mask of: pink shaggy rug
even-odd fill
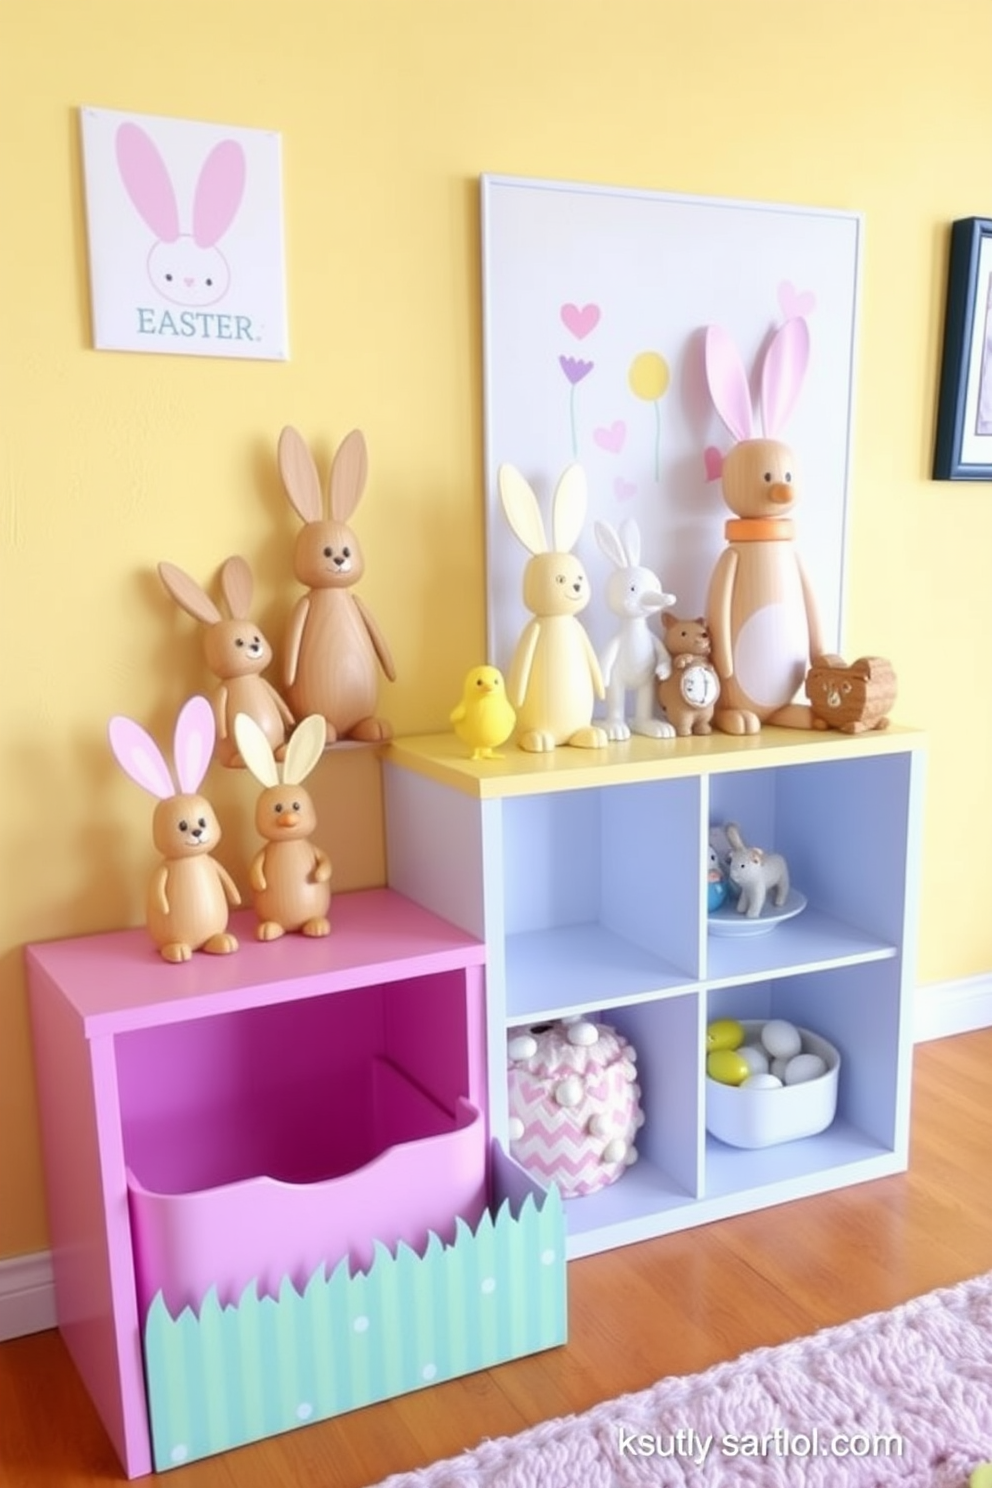
[[[612,1400],[580,1415],[550,1421],[511,1438],[487,1441],[466,1454],[419,1471],[391,1476],[378,1488],[637,1488],[716,1487],[863,1488],[910,1484],[912,1488],[963,1488],[975,1467],[992,1458],[992,1273],[918,1298],[887,1312],[875,1314],[775,1348],[759,1349],[695,1376],[670,1378],[645,1391]]]

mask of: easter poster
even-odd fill
[[[81,121],[94,347],[98,349],[216,357],[285,360],[288,356],[283,238],[280,136],[272,132],[84,107]]]

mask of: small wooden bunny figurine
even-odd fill
[[[255,825],[266,844],[255,857],[248,872],[252,899],[259,922],[256,932],[258,940],[274,940],[288,931],[299,931],[310,937],[328,935],[332,868],[327,855],[309,840],[318,823],[312,799],[300,784],[320,759],[325,745],[324,719],[312,714],[299,724],[289,739],[281,769],[262,731],[247,715],[236,716],[235,731],[239,749],[248,768],[264,787],[256,803]]]
[[[722,484],[725,501],[735,516],[725,526],[727,546],[718,560],[710,582],[707,618],[712,638],[712,658],[721,682],[721,699],[713,720],[722,731],[736,734],[757,732],[763,722],[811,728],[811,709],[793,701],[811,662],[823,651],[815,597],[796,547],[791,513],[797,494],[796,463],[791,449],[775,437],[791,411],[805,375],[810,337],[804,318],[792,318],[779,328],[770,343],[762,365],[760,403],[765,438],[754,435],[750,387],[740,356],[727,334],[717,326],[707,328],[705,340],[706,378],[717,414],[737,441],[722,462]]]
[[[671,723],[653,716],[654,682],[670,675],[672,660],[663,641],[648,628],[649,618],[676,603],[676,596],[664,592],[660,578],[652,570],[641,565],[641,534],[636,520],[632,516],[622,521],[619,531],[606,522],[595,522],[594,533],[599,547],[615,568],[607,583],[606,598],[610,608],[621,624],[601,656],[600,662],[606,688],[607,704],[606,730],[611,740],[627,740],[632,733],[654,738],[674,737],[675,730]],[[634,717],[628,722],[625,716],[626,691],[634,692]]]
[[[167,962],[188,961],[195,950],[224,955],[237,949],[237,938],[228,932],[228,905],[240,905],[240,895],[230,875],[209,853],[222,836],[213,808],[198,791],[211,760],[215,733],[213,713],[205,697],[191,697],[179,714],[174,737],[174,755],[179,793],[159,747],[143,728],[127,717],[115,716],[108,727],[113,755],[129,777],[160,800],[153,814],[153,840],[163,858],[149,883],[146,918],[150,936]]]
[[[532,752],[545,752],[563,744],[591,748],[605,747],[608,741],[606,730],[592,723],[594,700],[605,695],[600,666],[588,635],[578,617],[590,600],[590,585],[581,560],[571,551],[581,532],[586,510],[586,475],[577,464],[566,468],[557,485],[552,503],[552,541],[549,547],[537,499],[524,477],[513,466],[502,465],[498,473],[500,497],[510,527],[531,556],[524,570],[523,602],[533,616],[519,638],[508,679],[508,693],[517,713],[519,747]]]
[[[278,758],[282,758],[287,730],[294,721],[286,702],[262,674],[272,659],[272,649],[262,632],[248,619],[253,589],[252,572],[243,557],[232,556],[221,566],[220,586],[231,618],[226,620],[210,596],[186,572],[169,562],[160,562],[157,569],[163,584],[179,607],[206,626],[203,638],[204,652],[208,667],[222,683],[212,699],[217,730],[217,759],[225,766],[242,766],[233,731],[233,721],[238,712],[250,715],[261,728]]]
[[[318,713],[325,719],[327,743],[344,738],[373,742],[390,738],[391,726],[376,715],[379,667],[391,682],[397,676],[389,648],[370,611],[353,590],[366,568],[359,542],[349,522],[363,494],[367,476],[367,452],[363,434],[356,429],[343,440],[332,463],[328,484],[329,517],[324,518],[322,493],[316,465],[302,436],[290,426],[279,435],[278,462],[289,502],[304,524],[297,538],[293,560],[295,576],[309,591],[295,604],[286,639],[285,680],[289,701],[297,718]]]

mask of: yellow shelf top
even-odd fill
[[[659,740],[637,737],[596,750],[562,747],[543,755],[526,752],[511,742],[503,746],[497,759],[472,761],[464,745],[453,732],[395,738],[383,750],[384,759],[479,799],[492,799],[734,771],[908,752],[923,747],[926,737],[922,730],[892,724],[886,729],[859,734],[767,727],[754,736],[733,736],[715,732],[708,736]]]

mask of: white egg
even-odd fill
[[[582,1082],[578,1077],[573,1075],[560,1082],[555,1088],[554,1097],[557,1103],[563,1107],[570,1108],[577,1106],[581,1103],[584,1094]]]
[[[754,1073],[746,1077],[739,1088],[743,1089],[747,1088],[754,1089],[769,1090],[782,1088],[782,1081],[769,1071]]]
[[[596,1025],[586,1020],[570,1022],[566,1025],[566,1035],[568,1042],[574,1046],[588,1047],[598,1042],[599,1034]]]
[[[744,1045],[735,1052],[745,1061],[751,1074],[768,1072],[769,1067],[769,1058],[764,1049],[754,1045]]]
[[[785,1085],[794,1085],[803,1083],[819,1078],[825,1074],[827,1069],[826,1063],[821,1056],[811,1053],[801,1053],[790,1060],[785,1073]]]
[[[801,1052],[801,1037],[795,1026],[785,1020],[773,1019],[765,1023],[761,1030],[761,1042],[769,1054],[773,1057],[791,1058]]]
[[[531,1034],[523,1034],[512,1037],[508,1042],[507,1051],[510,1060],[515,1062],[532,1058],[537,1051],[537,1041]]]

